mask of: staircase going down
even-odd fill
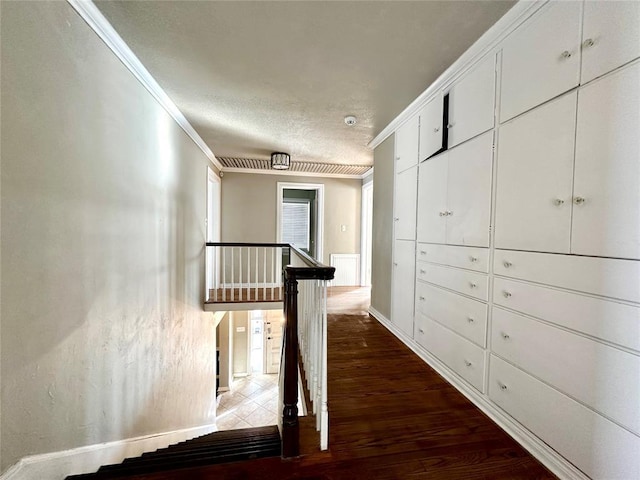
[[[67,476],[66,480],[97,480],[127,477],[181,469],[261,458],[281,455],[281,443],[279,431],[276,426],[263,427],[217,432],[199,437],[151,452],[146,453],[139,457],[126,459],[120,464],[103,466],[95,473]]]

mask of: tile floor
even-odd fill
[[[278,374],[253,374],[249,376],[235,380],[230,391],[222,393],[218,398],[217,415],[217,422],[218,430],[230,430],[271,425],[277,424],[278,397]]]

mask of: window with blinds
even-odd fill
[[[290,202],[284,201],[283,206],[282,233],[282,239],[284,243],[288,243],[295,244],[297,247],[308,251],[310,244],[310,202]]]

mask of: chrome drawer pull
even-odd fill
[[[501,334],[501,335],[504,340],[506,340],[510,339],[510,336],[508,334],[504,333]]]
[[[506,385],[499,381],[498,380],[498,384],[501,390],[505,391],[509,388]]]
[[[504,261],[503,264],[505,268],[510,268],[512,265],[512,263],[508,261]]]
[[[505,298],[509,298],[513,295],[511,293],[507,291],[503,291],[503,295]]]

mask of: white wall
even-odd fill
[[[1,243],[1,427],[2,471],[24,456],[212,423],[215,419],[215,331],[210,315],[203,312],[207,158],[66,2],[2,2]]]

